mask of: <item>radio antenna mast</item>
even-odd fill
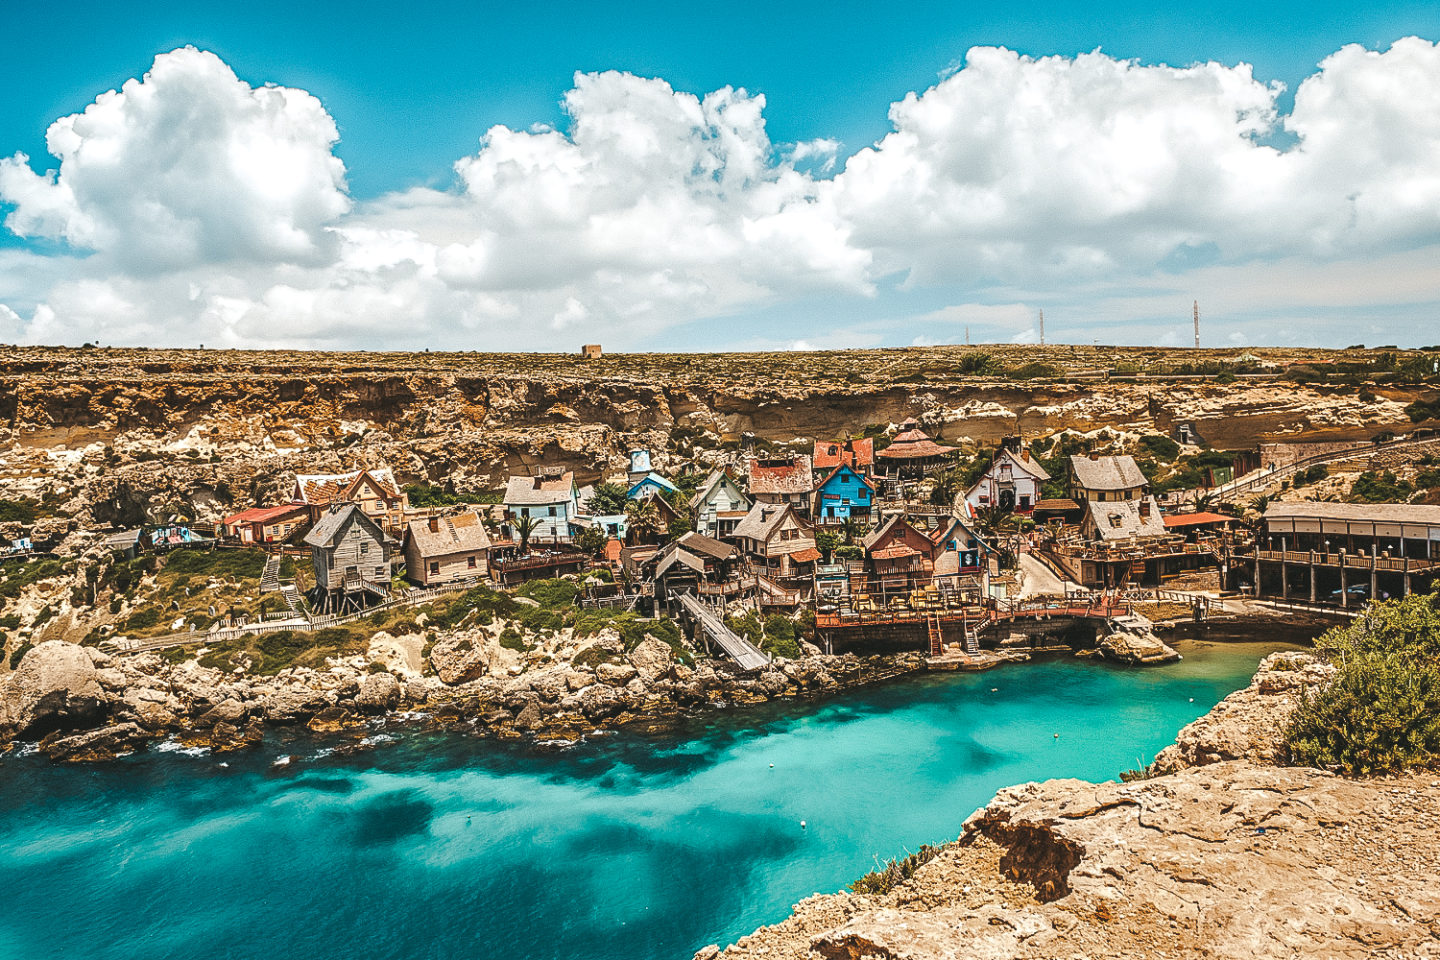
[[[1193,306],[1194,342],[1195,349],[1199,349],[1200,345],[1200,322],[1198,308],[1198,300],[1195,300]]]
[[[1039,341],[1041,346],[1045,346],[1045,341],[1044,318],[1043,309],[1039,309]]]

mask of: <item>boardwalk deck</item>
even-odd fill
[[[723,620],[691,594],[679,594],[677,599],[686,615],[693,619],[706,635],[744,670],[756,670],[767,666],[771,659],[747,640],[731,631],[725,624]]]

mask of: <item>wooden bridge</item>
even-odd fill
[[[762,668],[770,663],[770,657],[757,648],[746,639],[736,634],[727,627],[721,618],[690,593],[681,593],[676,598],[684,615],[691,619],[700,630],[743,669],[748,671]]]

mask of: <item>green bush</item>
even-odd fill
[[[23,658],[33,647],[33,643],[26,641],[14,650],[11,654],[9,664],[12,670],[18,668]]]
[[[515,592],[519,595],[535,601],[544,609],[554,610],[572,606],[579,591],[577,584],[572,581],[561,578],[532,580],[525,583]]]
[[[148,607],[131,614],[124,622],[122,630],[129,632],[150,629],[158,625],[161,612],[157,607]]]
[[[526,642],[523,636],[513,626],[507,626],[502,631],[499,638],[500,647],[520,652],[528,652],[532,649],[532,645]]]
[[[1356,623],[1330,631],[1317,641],[1317,647],[1337,665],[1338,673],[1330,686],[1303,699],[1284,729],[1284,740],[1291,762],[1365,776],[1434,765],[1440,761],[1440,596],[1429,594],[1375,604]]]
[[[1179,456],[1181,448],[1178,442],[1164,435],[1155,434],[1143,436],[1139,439],[1140,446],[1153,457],[1167,461],[1173,461]]]

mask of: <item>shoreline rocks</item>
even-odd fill
[[[537,666],[523,664],[516,652],[500,648],[479,631],[444,636],[429,649],[434,676],[411,669],[410,638],[380,637],[389,663],[358,655],[328,661],[327,668],[293,667],[269,677],[221,671],[190,659],[176,664],[156,653],[118,656],[61,641],[49,641],[28,652],[19,670],[0,679],[0,733],[12,742],[43,737],[38,749],[55,760],[92,763],[131,752],[146,741],[176,735],[188,745],[230,750],[260,741],[267,726],[306,726],[318,732],[333,731],[398,712],[427,715],[438,723],[470,722],[478,732],[499,737],[574,738],[603,725],[655,730],[706,710],[829,694],[925,669],[920,653],[870,657],[814,655],[776,663],[751,676],[725,661],[679,662],[668,643],[648,636],[627,653],[617,636],[599,635],[591,645],[599,658],[592,667],[555,659]]]

